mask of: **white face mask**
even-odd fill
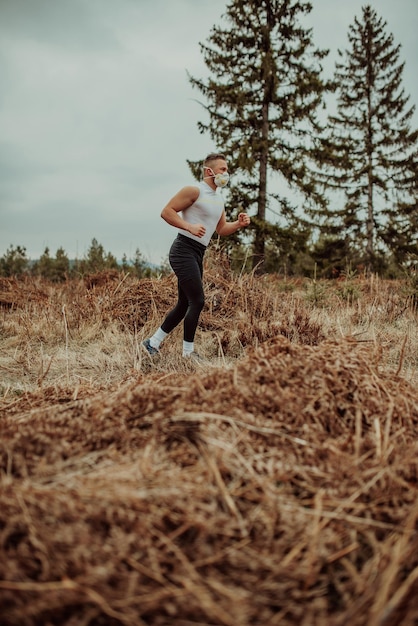
[[[211,178],[213,177],[215,184],[218,187],[224,187],[228,184],[229,180],[229,173],[225,172],[214,174],[213,170],[211,170],[212,172],[212,176],[206,177],[204,178]]]

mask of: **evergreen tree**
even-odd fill
[[[226,154],[232,175],[229,205],[245,210],[256,207],[253,267],[264,260],[266,237],[266,211],[276,202],[275,211],[279,217],[279,227],[275,239],[286,229],[297,229],[300,224],[295,215],[295,207],[289,203],[289,193],[293,201],[295,189],[311,201],[322,201],[309,166],[315,136],[319,133],[317,113],[325,91],[331,87],[321,80],[321,61],[328,51],[313,48],[311,30],[303,27],[298,19],[311,11],[311,3],[297,0],[231,0],[226,11],[227,28],[213,27],[207,45],[199,44],[211,76],[206,82],[189,76],[190,83],[203,94],[209,104],[203,105],[209,115],[209,123],[198,122],[200,133],[208,132],[220,150]],[[283,194],[268,193],[268,184],[275,174],[276,184],[283,188]],[[193,173],[198,176],[202,164],[188,161]]]
[[[153,274],[151,268],[144,258],[143,255],[137,247],[134,258],[132,261],[132,267],[133,275],[138,278],[142,278],[149,277]]]
[[[46,279],[50,280],[53,272],[53,260],[50,255],[49,249],[50,248],[46,247],[43,254],[41,256],[38,261],[34,263],[32,270],[35,275],[41,276]]]
[[[70,262],[68,256],[65,251],[62,247],[57,249],[53,265],[53,271],[52,280],[55,282],[61,282],[65,280],[69,276],[70,270]]]
[[[106,268],[105,251],[103,245],[98,242],[94,237],[88,250],[85,258],[86,262],[86,270],[90,272],[97,272],[102,271]]]
[[[125,273],[129,273],[130,268],[130,264],[127,257],[126,253],[124,253],[122,257],[121,266],[122,271]]]
[[[386,34],[386,24],[370,6],[364,6],[361,20],[356,17],[348,32],[349,49],[339,53],[341,60],[336,64],[335,79],[337,87],[337,113],[330,117],[327,136],[324,141],[324,155],[327,151],[327,180],[329,185],[343,191],[343,201],[339,208],[324,213],[326,230],[332,235],[338,235],[352,246],[363,251],[363,258],[369,268],[378,269],[388,250],[400,260],[405,253],[418,251],[418,238],[416,202],[417,171],[416,164],[417,130],[411,130],[410,123],[415,107],[408,107],[409,96],[406,96],[401,84],[404,63],[399,63],[400,45],[395,46],[392,34]]]
[[[118,269],[118,264],[116,259],[110,252],[106,253],[102,244],[97,241],[97,239],[93,238],[90,246],[84,259],[79,264],[78,270],[84,273],[95,273],[110,269]]]
[[[7,250],[4,256],[0,260],[0,275],[7,277],[20,276],[27,272],[29,263],[26,254],[26,248],[18,245],[15,248],[12,244]]]
[[[48,247],[46,247],[43,253],[38,261],[34,263],[32,270],[33,274],[41,276],[44,278],[53,282],[62,282],[68,277],[70,270],[70,263],[67,255],[62,247],[57,250],[55,258],[52,258]]]

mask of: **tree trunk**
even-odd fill
[[[257,216],[259,223],[256,233],[254,244],[253,267],[260,274],[263,270],[263,266],[265,258],[265,232],[264,225],[266,214],[267,192],[267,178],[268,156],[268,145],[267,141],[268,131],[268,105],[266,102],[263,106],[262,117],[263,115],[262,134],[262,148],[260,156],[259,185],[258,205]]]
[[[264,54],[262,70],[264,86],[263,93],[261,138],[260,153],[259,185],[257,217],[259,222],[254,243],[253,268],[258,273],[262,273],[265,256],[265,229],[264,225],[266,217],[267,191],[267,178],[269,147],[269,103],[271,102],[273,94],[272,71],[274,65],[271,58],[271,47],[270,36],[273,18],[270,3],[267,3],[267,24],[263,34],[263,50]]]
[[[372,96],[373,82],[371,42],[372,38],[368,28],[367,45],[367,136],[366,143],[367,165],[367,209],[366,232],[366,255],[370,269],[373,267],[374,253],[374,218],[373,195],[373,140],[372,117]]]

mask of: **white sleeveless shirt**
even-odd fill
[[[206,229],[205,235],[200,238],[183,229],[177,229],[181,233],[207,247],[224,210],[224,200],[219,190],[213,190],[206,182],[202,181],[195,186],[199,188],[200,192],[198,197],[194,203],[189,207],[181,212],[183,219],[191,224],[203,224]]]

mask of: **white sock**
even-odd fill
[[[194,350],[194,342],[191,342],[183,341],[183,357],[185,357],[190,356],[190,355]]]
[[[165,338],[167,337],[168,333],[167,333],[161,329],[161,327],[157,329],[157,330],[154,334],[150,339],[150,344],[153,348],[158,349],[159,349],[160,345]]]

